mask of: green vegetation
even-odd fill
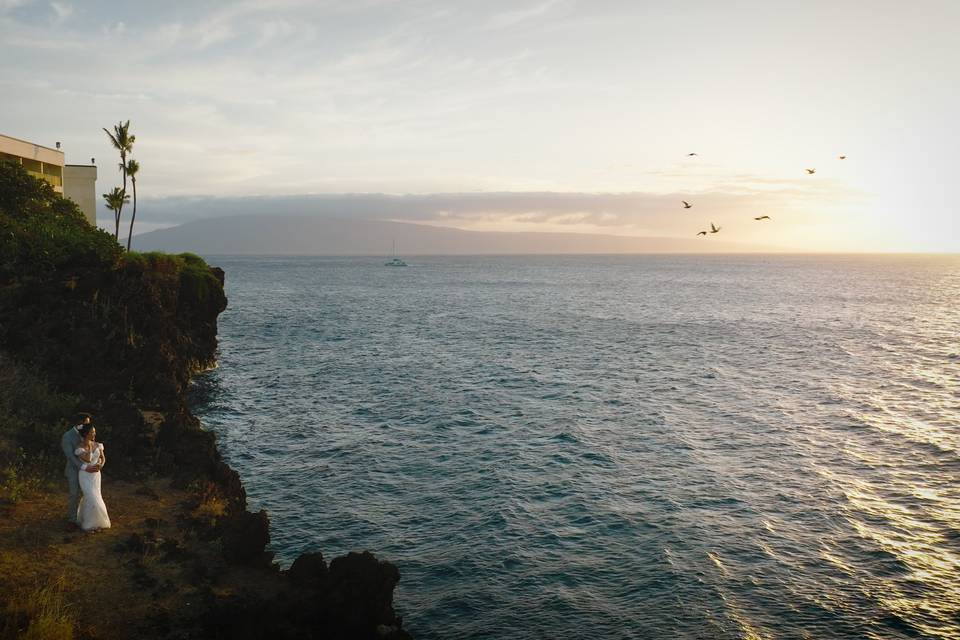
[[[215,346],[216,324],[206,321],[225,307],[221,282],[200,256],[125,252],[110,234],[90,225],[74,204],[54,192],[50,184],[32,177],[18,164],[0,161],[0,485],[6,501],[20,500],[35,478],[53,478],[63,462],[57,446],[67,419],[79,408],[81,395],[95,403],[139,400],[148,404],[169,402],[199,366],[209,362]],[[127,447],[130,461],[139,452],[146,456],[148,438],[126,427],[113,435]],[[120,418],[101,417],[106,436]],[[68,389],[74,396],[59,393]]]
[[[119,241],[119,228],[123,206],[129,197],[126,193],[128,172],[127,155],[131,153],[136,137],[129,132],[130,120],[116,124],[112,133],[105,128],[103,130],[108,136],[114,148],[118,150],[120,155],[120,167],[123,178],[123,188],[115,188],[110,194],[103,194],[108,203],[108,207],[114,211],[115,221],[115,240]],[[119,201],[113,201],[114,207],[109,206],[111,202],[107,195],[112,195],[119,191]]]
[[[56,272],[80,267],[119,268],[129,271],[179,275],[184,292],[194,294],[200,299],[206,299],[211,287],[220,285],[203,259],[192,253],[176,255],[153,252],[149,253],[123,252],[108,232],[90,226],[74,203],[62,197],[46,182],[32,177],[18,164],[0,161],[0,284],[15,282],[25,276],[35,279],[38,275],[50,277],[68,275]],[[117,188],[109,196],[123,197],[123,189]],[[136,166],[130,174],[136,175]]]
[[[47,182],[32,177],[18,164],[0,161],[0,286],[26,278],[33,280],[54,276],[59,271],[70,271],[86,267],[101,267],[115,265],[121,252],[115,240],[107,233],[90,226],[82,213],[72,201],[62,198]]]
[[[0,355],[0,501],[16,502],[49,481],[58,479],[63,467],[63,458],[59,448],[60,437],[67,427],[63,419],[76,414],[80,401],[79,397],[54,391],[45,381]]]
[[[72,640],[75,636],[75,622],[71,607],[64,602],[64,576],[60,577],[48,583],[37,583],[33,589],[24,593],[8,594],[5,616],[6,624],[0,638],[18,638],[22,640]]]
[[[0,465],[0,503],[8,503],[15,504],[40,488],[42,484],[40,476],[29,472],[26,467],[29,459],[23,450],[19,449],[13,458],[12,462],[7,462]]]
[[[216,525],[217,520],[226,516],[230,507],[230,502],[215,483],[204,479],[197,479],[190,483],[187,490],[191,498],[191,507],[190,516],[199,524],[211,529]]]
[[[125,190],[115,186],[112,191],[102,194],[106,204],[106,208],[114,212],[115,222],[115,240],[117,239],[118,233],[120,214],[124,205],[130,201],[130,196],[124,192]]]
[[[212,273],[207,264],[201,257],[191,253],[185,253],[177,255],[155,252],[142,253],[134,252],[128,252],[122,258],[121,263],[125,269],[133,271],[148,271],[159,274],[179,275],[181,295],[191,300],[204,301],[209,298],[211,291],[217,290],[221,287],[220,283]]]

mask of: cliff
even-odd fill
[[[11,526],[0,543],[33,557],[36,566],[46,566],[43,554],[66,553],[68,566],[73,560],[69,549],[76,544],[120,567],[110,579],[131,581],[131,588],[117,591],[135,613],[141,600],[165,600],[170,607],[191,606],[189,611],[169,611],[158,621],[126,621],[112,610],[112,630],[89,625],[78,627],[85,637],[364,638],[408,638],[392,606],[392,593],[400,578],[396,567],[369,554],[350,554],[327,563],[319,553],[302,555],[288,571],[280,571],[265,548],[270,539],[267,513],[249,513],[240,477],[220,458],[214,438],[190,413],[184,397],[192,375],[216,362],[217,315],[225,309],[224,273],[192,255],[124,254],[110,235],[89,226],[75,206],[13,164],[0,162],[0,383],[0,492],[0,516],[46,541],[24,545]],[[50,530],[63,522],[45,510],[60,508],[62,461],[57,445],[70,415],[78,409],[94,413],[99,439],[108,445],[110,469],[104,469],[105,499],[112,482],[119,519],[106,537],[59,541]],[[3,609],[0,633],[12,637],[38,627],[39,613],[14,603]],[[17,588],[16,577],[0,568],[0,589]],[[169,570],[146,562],[157,553],[178,568]],[[66,576],[71,587],[83,582],[83,576]]]

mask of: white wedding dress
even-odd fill
[[[83,470],[79,470],[79,483],[82,495],[79,507],[78,520],[81,528],[86,531],[111,527],[106,507],[101,495],[101,475],[99,471],[93,473]],[[103,450],[103,443],[96,443],[88,464],[99,464]],[[87,452],[84,448],[78,448],[75,452],[78,456]]]

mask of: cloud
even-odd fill
[[[506,223],[532,226],[605,228],[612,232],[639,227],[669,229],[685,228],[696,217],[683,211],[680,202],[687,194],[605,193],[500,192],[496,193],[449,193],[414,195],[362,194],[336,194],[229,198],[175,196],[142,200],[143,213],[156,223],[177,224],[193,220],[234,215],[308,214],[379,220],[417,222],[460,227],[484,227]],[[772,207],[779,211],[790,207],[775,194],[742,196],[719,193],[703,193],[695,204],[719,219],[761,207]]]
[[[182,21],[165,23],[153,28],[149,36],[150,40],[160,47],[185,47],[191,51],[201,51],[242,38],[243,47],[252,50],[274,42],[282,41],[306,29],[312,31],[309,18],[305,19],[303,15],[290,14],[291,9],[305,10],[311,7],[310,3],[299,0],[277,0],[269,2],[252,1],[228,3],[206,14],[195,13],[187,25]],[[290,17],[282,17],[285,12]]]
[[[0,0],[0,14],[26,5],[32,2],[34,0]]]
[[[116,21],[102,25],[102,31],[104,35],[112,37],[121,36],[125,34],[127,30],[127,26],[125,22],[121,21]]]
[[[200,51],[228,41],[238,35],[234,26],[228,23],[215,20],[200,21],[187,26],[179,22],[163,24],[157,27],[147,37],[156,46],[160,49],[170,49],[178,47],[191,51]]]
[[[297,27],[292,23],[286,20],[280,19],[274,19],[263,22],[259,27],[259,36],[256,44],[261,47],[265,46],[276,41],[288,38],[294,35],[297,31]]]
[[[606,235],[687,238],[714,222],[739,241],[769,245],[798,246],[798,237],[821,250],[850,250],[838,230],[849,220],[837,221],[828,211],[813,207],[787,190],[746,195],[711,192],[698,193],[693,211],[683,210],[680,200],[691,197],[685,193],[572,193],[536,192],[450,193],[411,195],[362,194],[335,194],[230,198],[198,197],[141,198],[137,219],[157,229],[197,220],[246,215],[311,216],[353,220],[404,222],[474,231],[597,233]],[[761,212],[773,216],[775,223],[761,225],[752,219]]]
[[[486,26],[491,29],[502,29],[512,27],[532,19],[540,17],[547,13],[561,2],[561,0],[545,0],[540,3],[523,8],[506,11],[495,15],[490,18]]]
[[[74,14],[74,7],[68,3],[60,2],[51,2],[50,5],[56,15],[56,20],[62,22]]]
[[[640,225],[680,233],[685,222],[671,200],[697,198],[691,216],[717,216],[752,206],[797,212],[837,207],[864,208],[865,193],[893,193],[870,224],[902,236],[952,223],[949,150],[960,90],[948,82],[951,43],[945,11],[931,11],[905,26],[906,53],[871,47],[866,35],[835,36],[842,19],[787,29],[788,20],[760,12],[741,24],[740,15],[702,3],[700,19],[633,3],[578,3],[571,0],[494,0],[482,3],[382,0],[351,2],[295,0],[198,3],[188,0],[148,3],[0,0],[0,93],[8,94],[3,121],[8,133],[40,142],[63,140],[69,159],[99,158],[104,192],[116,179],[113,154],[100,128],[129,117],[138,139],[134,155],[141,161],[143,197],[173,219],[189,214],[162,207],[163,196],[198,194],[231,197],[238,208],[254,207],[240,196],[359,192],[439,194],[371,201],[369,207],[386,214],[472,228],[499,225],[629,230]],[[801,36],[812,34],[828,44],[811,54]],[[783,64],[794,56],[792,37],[808,62],[798,67]],[[848,222],[847,234],[860,234],[864,220],[835,216]],[[821,168],[811,180],[797,173],[807,165]],[[224,205],[190,200],[199,212]],[[864,14],[858,23],[868,35],[874,19]],[[835,65],[850,56],[869,65]],[[852,156],[843,166],[835,160],[839,150]],[[860,14],[852,9],[837,9],[846,20]],[[810,10],[792,9],[794,19],[805,18]],[[312,207],[320,201],[290,196]],[[691,149],[701,155],[683,163]]]

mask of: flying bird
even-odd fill
[[[848,157],[845,155],[840,155],[839,158],[840,160],[844,160]]]
[[[691,157],[699,155],[696,153],[687,153],[688,157]]]
[[[690,204],[686,201],[682,201],[683,205],[683,208],[687,209],[692,208],[692,205]]]
[[[704,235],[702,236],[704,236],[709,232],[705,231],[701,231],[696,234],[698,236]]]
[[[716,233],[720,231],[721,229],[721,227],[719,227],[715,226],[711,221],[711,228],[710,232],[712,233]]]
[[[753,219],[758,221],[762,220],[771,220],[770,216],[766,215],[762,215],[764,216],[756,217]]]
[[[816,173],[816,169],[814,168],[807,168],[806,171],[808,175],[812,175]]]

